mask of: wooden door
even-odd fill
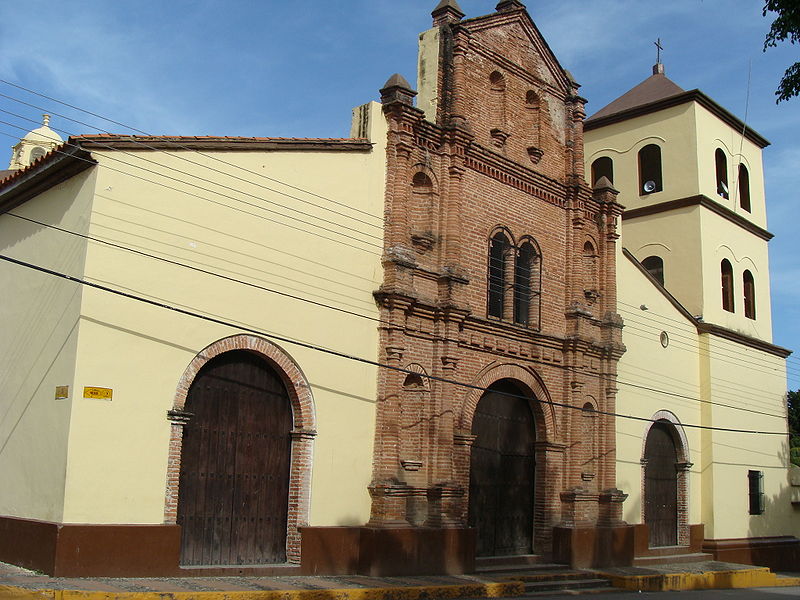
[[[184,429],[179,488],[178,521],[182,528],[181,565],[225,565],[285,563],[292,418],[288,393],[278,374],[261,358],[247,351],[231,351],[212,359],[200,370],[189,391],[185,409],[194,415]]]
[[[648,434],[645,446],[645,521],[649,528],[649,547],[672,546],[677,545],[677,452],[670,425],[660,421],[653,424]]]
[[[495,556],[532,553],[535,460],[534,455],[535,430],[533,417],[527,399],[521,397],[521,390],[511,382],[503,381],[490,387],[480,400],[473,420],[472,433],[476,436],[471,455],[469,510],[469,525],[477,529],[477,542],[476,555],[481,556]],[[514,397],[497,392],[506,392],[518,396]]]

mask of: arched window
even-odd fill
[[[735,312],[734,299],[734,290],[733,271],[731,263],[727,259],[723,259],[721,263],[721,277],[722,299],[722,305],[723,309],[729,312]]]
[[[662,258],[654,255],[646,258],[642,261],[642,265],[663,287],[664,283],[664,264]]]
[[[716,182],[717,194],[727,199],[729,196],[727,168],[727,159],[725,153],[722,149],[718,148],[715,153],[716,177]]]
[[[655,144],[649,144],[641,149],[638,154],[639,170],[639,183],[640,185],[639,194],[644,195],[656,192],[662,191],[663,187],[662,176],[661,153],[660,147]]]
[[[745,270],[743,274],[744,311],[747,318],[756,319],[755,293],[754,278],[749,270]]]
[[[748,212],[751,212],[749,177],[749,172],[744,164],[740,163],[738,173],[738,184],[739,200],[741,208]]]
[[[525,241],[520,245],[516,258],[514,278],[514,322],[522,325],[538,327],[539,302],[541,278],[540,280],[539,255],[535,246],[529,241]]]
[[[613,184],[614,179],[613,168],[613,160],[609,157],[600,157],[593,162],[591,166],[591,183],[593,188],[597,182],[601,177],[607,177],[609,181]]]
[[[506,283],[506,263],[511,245],[505,234],[500,230],[491,239],[489,248],[488,269],[488,315],[499,318],[504,318],[504,310]]]
[[[31,152],[29,162],[31,164],[37,160],[45,155],[46,153],[45,149],[37,146]]]

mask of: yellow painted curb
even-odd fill
[[[119,592],[60,590],[30,590],[14,587],[0,587],[0,600],[449,600],[459,598],[499,598],[511,596],[518,596],[524,593],[524,586],[521,582],[495,583],[409,587],[334,589],[195,592]]]
[[[54,600],[54,594],[53,590],[33,590],[21,588],[14,586],[4,586],[0,585],[0,600]]]
[[[655,575],[627,576],[605,573],[601,575],[610,580],[613,587],[636,591],[679,591],[709,589],[720,589],[785,586],[796,585],[793,578],[780,578],[765,567],[752,569],[693,573],[659,574]]]

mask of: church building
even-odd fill
[[[554,55],[521,1],[501,0],[491,14],[468,19],[455,0],[441,0],[432,12],[432,28],[421,35],[416,87],[397,73],[380,89],[380,101],[354,108],[351,137],[340,139],[95,135],[61,138],[45,123],[15,146],[9,172],[0,172],[0,316],[7,327],[0,352],[0,474],[0,560],[63,576],[468,573],[495,560],[603,567],[702,557],[778,566],[800,553],[800,509],[791,503],[785,419],[785,349],[772,345],[762,151],[768,142],[700,91],[683,92],[657,65],[653,76],[588,119],[577,83]]]

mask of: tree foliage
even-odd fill
[[[790,444],[792,461],[796,464],[800,465],[800,390],[795,391],[789,391],[787,395],[788,413],[788,427],[790,435]]]
[[[764,42],[764,50],[770,47],[776,47],[778,43],[788,40],[792,44],[800,41],[800,0],[766,0],[762,13],[765,17],[769,11],[778,14],[773,22]],[[800,62],[794,62],[785,72],[775,93],[779,102],[800,94]]]

